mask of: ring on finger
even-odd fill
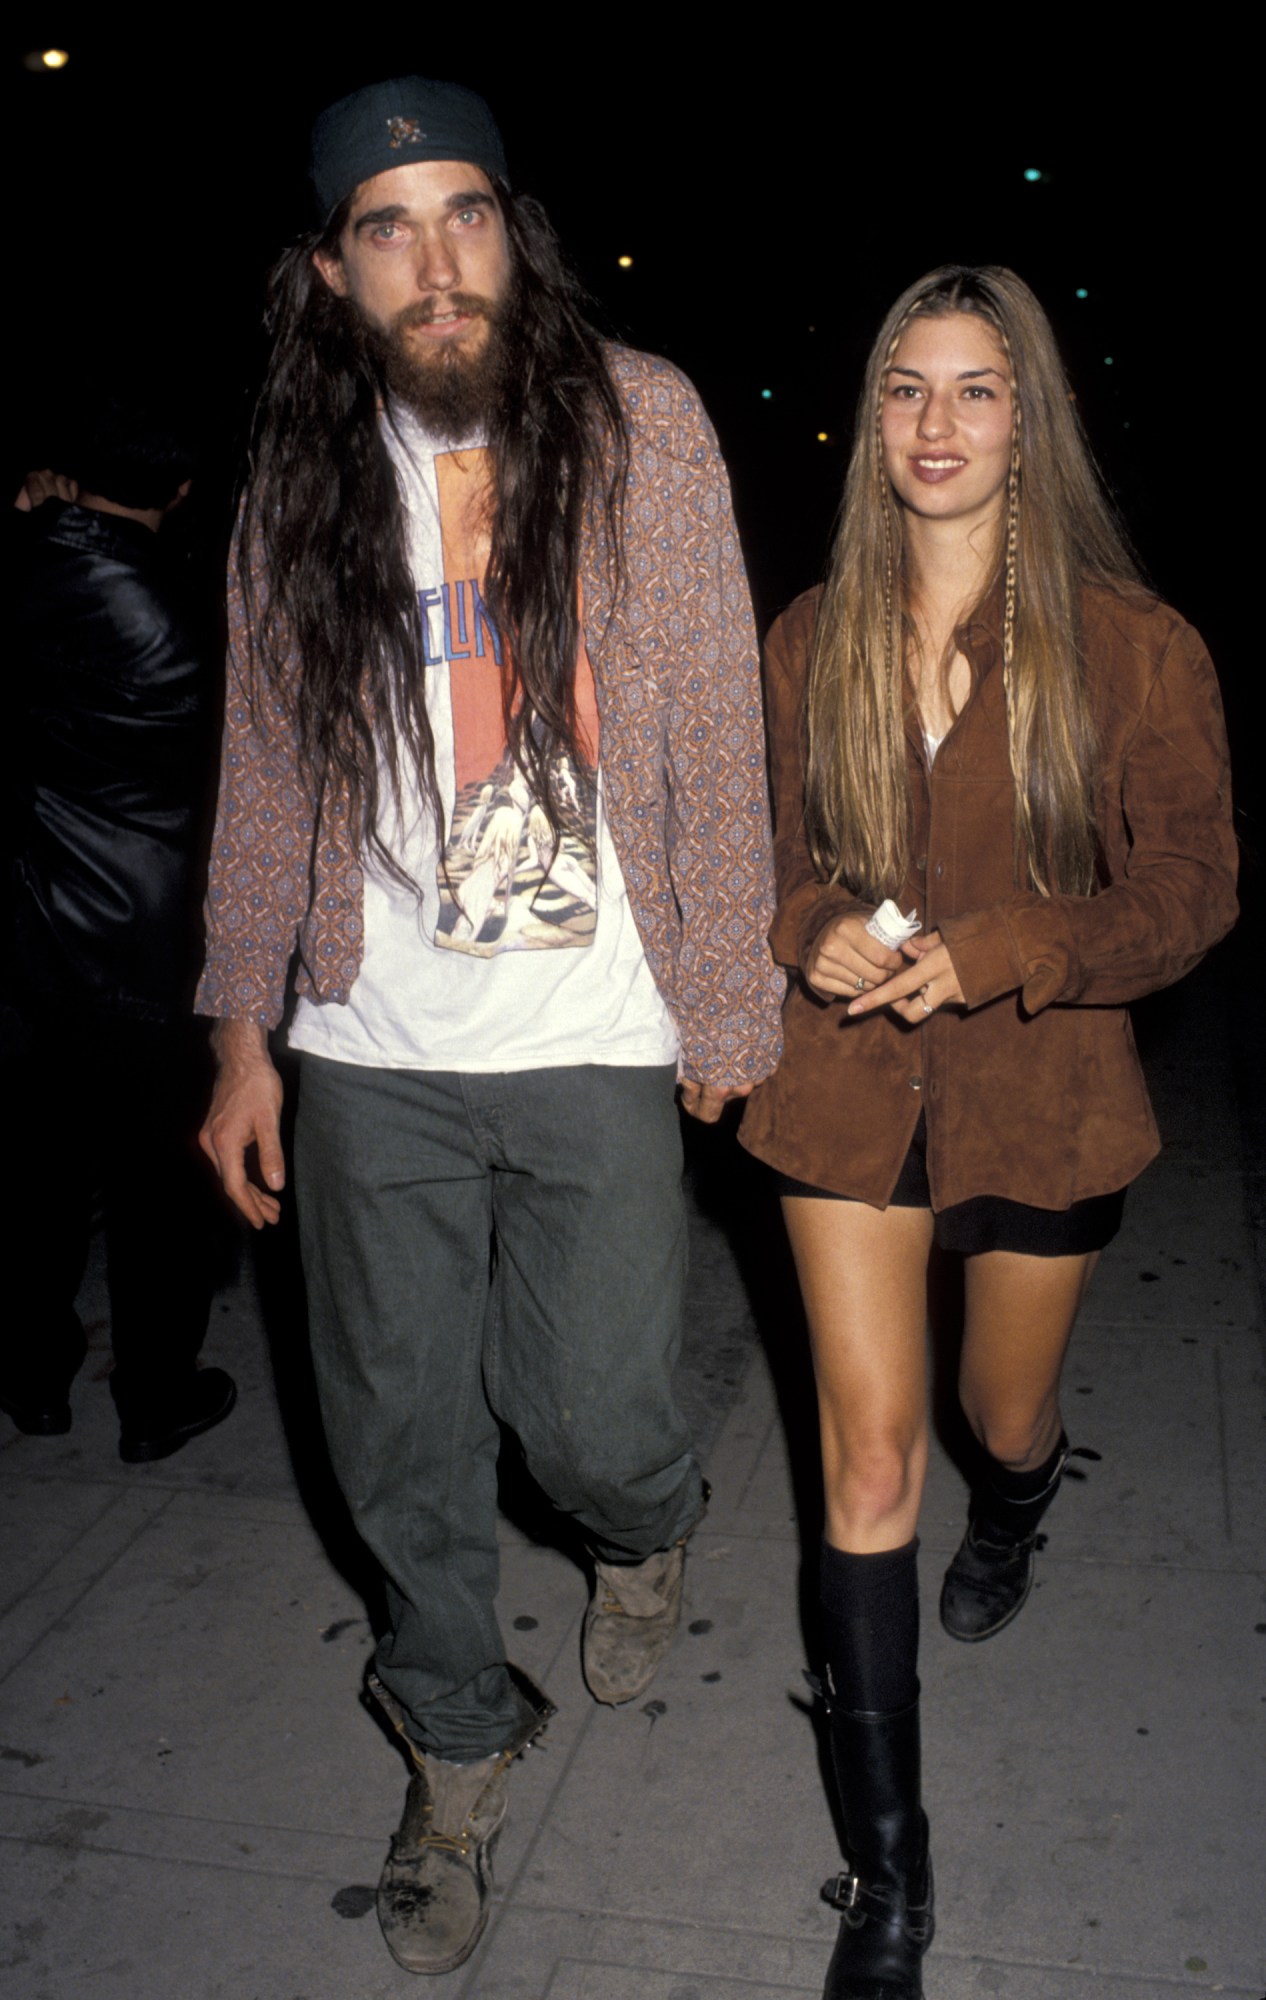
[[[929,1002],[928,997],[929,987],[926,985],[920,989],[919,995],[925,1016],[931,1016],[935,1010]]]
[[[866,990],[868,983],[864,976],[860,975],[856,978],[855,985],[856,991],[860,993]]]

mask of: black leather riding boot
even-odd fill
[[[934,1931],[933,1884],[926,1818],[921,1808],[921,1761],[918,1699],[896,1713],[858,1713],[841,1709],[828,1691],[826,1698],[832,1756],[844,1818],[848,1870],[824,1886],[823,1894],[841,1913],[841,1929],[827,1974],[823,2000],[923,2000],[920,1964]]]
[[[1043,1483],[1033,1492],[1034,1475],[1016,1475],[981,1450],[985,1471],[973,1491],[967,1532],[946,1573],[941,1594],[940,1622],[950,1636],[968,1643],[978,1642],[1001,1630],[1017,1616],[1031,1592],[1040,1524],[1060,1487],[1069,1455],[1068,1439],[1062,1431],[1055,1451],[1040,1472]]]

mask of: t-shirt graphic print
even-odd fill
[[[420,782],[394,788],[383,745],[378,832],[394,866],[369,853],[363,869],[364,953],[345,1006],[299,998],[289,1036],[291,1047],[336,1061],[398,1069],[489,1073],[585,1064],[667,1065],[678,1057],[677,1033],[645,957],[605,808],[594,668],[583,645],[578,653],[574,696],[577,763],[555,772],[555,788],[576,802],[576,829],[554,843],[545,815],[506,751],[505,699],[514,687],[503,635],[496,631],[484,594],[490,543],[492,455],[478,436],[457,447],[428,435],[407,410],[384,413],[383,437],[401,488],[409,566],[421,614],[425,703],[433,737],[442,830]]]
[[[594,677],[581,637],[575,675],[575,736],[583,762],[564,755],[554,769],[556,792],[571,821],[555,840],[545,810],[511,756],[506,743],[505,698],[512,667],[505,641],[494,626],[481,593],[489,552],[490,457],[486,447],[435,453],[434,467],[441,533],[443,581],[419,591],[428,667],[448,665],[455,789],[449,832],[438,869],[439,909],[434,941],[440,946],[484,958],[511,951],[589,947],[594,937],[597,906],[597,781],[599,726]]]

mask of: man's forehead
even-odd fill
[[[495,199],[491,182],[483,169],[473,163],[454,160],[405,163],[382,171],[357,186],[352,197],[349,219],[353,223],[368,211],[388,207],[411,209],[450,205],[465,195],[486,195]]]

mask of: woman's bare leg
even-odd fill
[[[946,1574],[941,1597],[940,1620],[950,1636],[970,1643],[1002,1630],[1021,1610],[1031,1590],[1039,1527],[1059,1487],[1068,1450],[1060,1418],[1060,1378],[1071,1332],[1096,1256],[1046,1258],[995,1251],[966,1259],[964,1344],[960,1369],[960,1401],[983,1452],[974,1476],[969,1528]]]
[[[927,1459],[926,1267],[933,1232],[930,1211],[900,1208],[877,1211],[858,1203],[788,1196],[784,1211],[809,1323],[818,1390],[826,1507],[820,1581],[825,1703],[845,1833],[847,1868],[828,1895],[846,1913],[825,1982],[827,1995],[920,1993],[919,1964],[934,1929],[927,1824],[921,1805],[918,1681],[917,1521]]]
[[[960,1401],[981,1446],[1005,1466],[1022,1473],[1040,1465],[1050,1456],[1060,1437],[1059,1382],[1074,1323],[1098,1254],[1052,1258],[995,1251],[965,1259],[965,1327],[959,1378]]]
[[[808,1320],[818,1394],[828,1542],[837,1549],[865,1553],[901,1547],[915,1535],[927,1460],[926,1269],[932,1238],[930,1210],[895,1207],[880,1211],[859,1202],[786,1196],[783,1210]]]

